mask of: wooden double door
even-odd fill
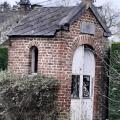
[[[92,49],[91,49],[88,47],[83,45],[76,49],[76,50],[73,57],[72,69],[72,73],[71,90],[71,120],[92,120],[93,118],[93,105],[94,91],[94,87],[95,69],[95,58]]]

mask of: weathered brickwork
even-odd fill
[[[38,73],[48,76],[52,76],[61,81],[61,84],[58,95],[58,100],[61,112],[61,120],[66,120],[70,118],[66,116],[69,116],[70,110],[71,92],[71,83],[72,63],[73,55],[75,50],[81,45],[82,45],[86,44],[91,46],[94,50],[96,61],[96,70],[95,81],[95,85],[94,92],[95,90],[94,99],[94,120],[104,120],[106,119],[102,119],[102,114],[100,106],[100,101],[99,88],[100,90],[99,81],[101,80],[102,74],[101,69],[102,71],[102,64],[101,57],[103,52],[105,40],[106,38],[103,37],[103,28],[101,27],[91,11],[89,9],[85,14],[73,23],[74,24],[70,26],[69,32],[58,32],[54,38],[50,38],[32,37],[18,37],[10,38],[9,55],[9,64],[8,69],[14,73],[19,74],[30,74],[30,48],[35,45],[38,49]],[[84,34],[80,34],[80,25],[81,21],[88,21],[96,24],[96,29],[95,36]]]

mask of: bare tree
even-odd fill
[[[119,29],[120,23],[119,19],[120,17],[120,11],[115,11],[112,7],[111,9],[111,4],[113,3],[107,3],[102,6],[98,7],[97,6],[98,11],[100,14],[102,18],[106,23],[109,29],[111,30],[113,36],[114,35],[119,35],[120,33],[120,27]]]

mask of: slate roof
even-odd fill
[[[86,8],[84,4],[82,2],[80,5],[71,7],[42,7],[38,9],[34,10],[27,15],[23,20],[21,20],[17,26],[13,28],[13,29],[9,34],[8,36],[44,36],[54,36],[57,31],[65,28],[65,26],[69,26],[70,25],[79,17],[85,12]],[[90,8],[93,12],[100,23],[101,25],[104,29],[107,34],[107,36],[110,32],[109,30],[102,20],[100,16],[97,12],[96,8],[92,5]]]

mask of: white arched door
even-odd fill
[[[72,72],[72,77],[71,98],[71,120],[92,120],[93,114],[93,110],[94,86],[95,68],[95,60],[93,52],[87,47],[86,47],[83,45],[76,49],[76,50],[73,57]]]

